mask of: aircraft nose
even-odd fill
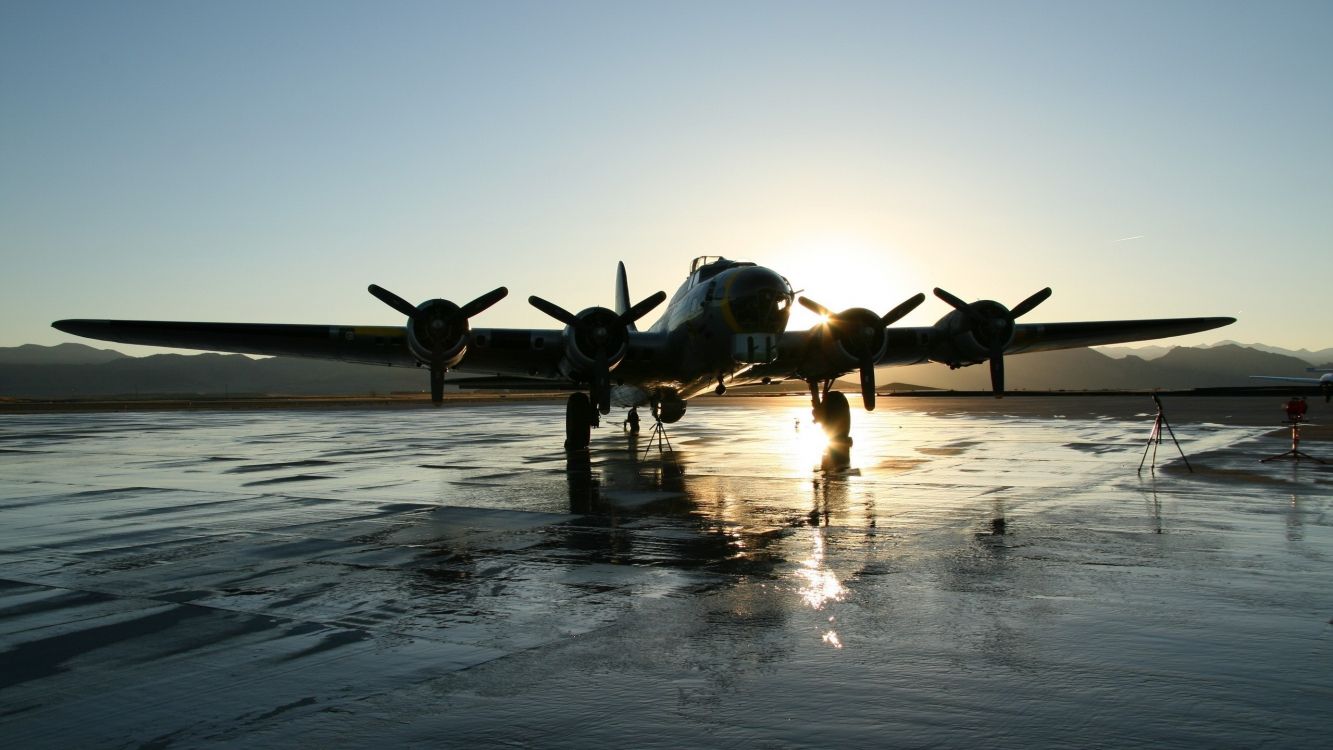
[[[780,332],[785,329],[792,295],[786,281],[774,271],[761,267],[751,267],[738,270],[727,283],[726,299],[738,332]]]

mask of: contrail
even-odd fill
[[[1111,245],[1112,244],[1129,241],[1140,239],[1145,237],[1145,235],[1136,235],[1133,236],[1122,238],[1112,241]]]

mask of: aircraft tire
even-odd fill
[[[850,443],[848,436],[850,431],[850,411],[848,401],[843,393],[836,391],[832,391],[827,394],[823,400],[822,409],[822,423],[825,431],[832,439]]]
[[[583,450],[588,448],[590,441],[590,435],[592,420],[592,408],[588,395],[579,391],[570,395],[567,401],[566,416],[566,439],[564,444],[565,450]]]

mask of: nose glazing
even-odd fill
[[[755,267],[739,270],[729,285],[727,298],[732,315],[742,331],[778,333],[785,329],[791,300],[791,292],[783,278],[767,268]]]

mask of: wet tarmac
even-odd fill
[[[668,434],[675,452],[661,455],[647,433],[632,441],[614,423],[595,431],[590,458],[570,461],[561,449],[563,406],[557,403],[475,404],[429,409],[3,415],[0,425],[0,744],[7,747],[394,746],[467,747],[1325,747],[1333,717],[1333,465],[1257,461],[1289,447],[1273,434],[1278,406],[1241,399],[1193,400],[1170,422],[1195,472],[1189,474],[1170,440],[1158,447],[1155,470],[1137,471],[1152,424],[1151,403],[1105,398],[970,400],[883,399],[874,415],[855,410],[849,469],[821,473],[825,445],[802,398],[700,399]],[[1333,442],[1305,442],[1303,450],[1333,460]]]

